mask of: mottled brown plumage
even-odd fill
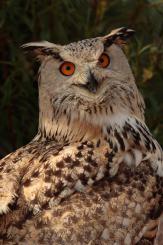
[[[150,133],[144,121],[144,104],[135,84],[134,79],[126,58],[120,47],[133,32],[125,28],[121,28],[113,31],[107,36],[90,39],[62,46],[46,42],[40,43],[31,43],[23,46],[33,51],[41,61],[41,66],[39,74],[39,102],[40,110],[38,134],[29,144],[10,154],[0,161],[0,244],[29,244],[80,245],[152,244],[161,245],[162,210],[163,198],[163,169],[162,150],[157,142]],[[70,78],[60,74],[60,66],[65,60],[75,63],[75,72]],[[109,55],[111,62],[105,69],[100,67],[99,58],[102,53]]]

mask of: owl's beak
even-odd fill
[[[95,94],[97,91],[99,85],[98,82],[92,73],[90,71],[88,78],[87,77],[87,81],[84,85],[83,83],[81,84],[72,84],[78,87],[82,88],[89,91],[90,92]]]
[[[98,82],[92,73],[90,72],[88,79],[88,81],[84,86],[88,91],[92,93],[96,93],[97,91],[98,86]]]

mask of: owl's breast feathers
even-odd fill
[[[103,127],[101,137],[94,141],[89,141],[66,144],[57,143],[52,140],[34,141],[12,153],[0,161],[0,173],[0,211],[1,215],[0,224],[1,241],[9,242],[5,244],[28,244],[30,239],[31,244],[79,244],[88,245],[103,244],[135,244],[140,240],[147,229],[147,224],[150,219],[155,219],[159,217],[162,211],[163,197],[163,168],[162,151],[157,142],[153,138],[145,125],[137,119],[127,119],[121,128],[118,126]]]

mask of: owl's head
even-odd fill
[[[115,30],[114,30],[106,36],[83,40],[65,45],[59,45],[47,42],[48,41],[28,43],[22,47],[34,53],[41,62],[39,73],[39,92],[40,118],[40,124],[44,124],[49,125],[51,121],[58,120],[64,115],[69,121],[78,120],[81,122],[85,121],[90,122],[96,125],[102,124],[106,121],[119,117],[119,115],[135,115],[140,118],[143,118],[143,111],[142,100],[137,89],[128,61],[122,49],[122,46],[126,41],[135,31],[125,28],[120,28]]]

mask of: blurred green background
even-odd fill
[[[20,45],[26,42],[38,40],[47,40],[52,42],[64,44],[73,41],[96,36],[108,33],[112,29],[124,26],[135,29],[137,33],[126,48],[126,52],[128,56],[136,78],[137,83],[144,96],[146,103],[146,120],[148,125],[157,139],[163,146],[163,0],[159,1],[155,0],[90,0],[22,0],[0,0],[0,73],[1,77],[0,82],[0,157],[27,143],[37,132],[38,116],[38,109],[37,74],[38,64],[28,59],[20,48]]]

